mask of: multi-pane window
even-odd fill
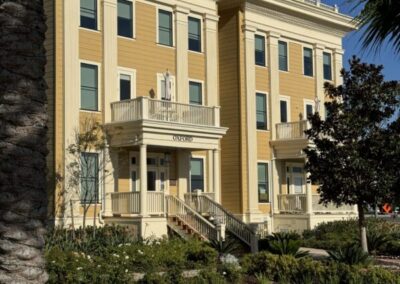
[[[131,77],[130,75],[120,74],[119,78],[120,96],[120,100],[126,100],[131,99]]]
[[[285,100],[280,100],[280,121],[283,123],[288,122],[288,102]]]
[[[306,118],[307,118],[312,115],[313,115],[314,111],[314,106],[311,104],[306,104]]]
[[[265,66],[265,37],[259,35],[255,35],[255,61],[256,65]]]
[[[329,53],[325,53],[324,51],[323,56],[323,65],[324,79],[327,80],[332,80],[332,69],[331,54]]]
[[[269,192],[268,187],[269,189],[268,182],[268,164],[266,163],[258,163],[258,191],[259,201],[260,203],[264,203],[269,202]]]
[[[308,48],[304,48],[303,51],[303,59],[304,71],[304,75],[309,76],[313,76],[313,53],[312,49]]]
[[[191,191],[197,190],[199,189],[203,191],[204,191],[204,163],[203,159],[199,158],[192,158],[190,161],[190,171]]]
[[[81,66],[81,109],[94,111],[98,111],[98,67],[95,65],[86,64],[82,63]]]
[[[173,38],[172,17],[172,13],[168,11],[163,10],[159,10],[158,13],[158,43],[163,45],[172,46],[173,44]]]
[[[99,162],[97,153],[81,153],[81,175],[80,179],[81,183],[80,197],[81,203],[91,204],[92,203],[97,203],[99,200],[99,183],[98,185],[99,178],[98,173],[99,175]]]
[[[122,0],[118,0],[117,8],[118,12],[118,35],[120,36],[132,38],[133,36],[133,9],[132,2],[130,1]]]
[[[288,71],[288,54],[287,43],[285,42],[279,41],[278,43],[279,61],[279,70],[284,71]]]
[[[201,52],[201,23],[200,19],[189,17],[188,20],[188,37],[189,43],[188,41],[189,50],[194,51]]]
[[[80,0],[80,26],[86,28],[90,29],[97,30],[97,0]]]
[[[264,130],[268,129],[267,128],[267,108],[266,95],[261,93],[257,93],[256,96],[256,113],[257,129]]]
[[[202,84],[198,82],[189,81],[189,98],[190,104],[193,104],[202,105]]]

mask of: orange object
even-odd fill
[[[390,205],[386,203],[385,205],[384,203],[383,210],[386,212],[384,213],[389,213],[393,210],[392,209]]]

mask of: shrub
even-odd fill
[[[274,233],[273,235],[268,237],[266,245],[266,250],[274,254],[283,255],[291,255],[297,258],[303,257],[309,254],[305,251],[299,251],[300,247],[299,235],[292,233]]]
[[[363,251],[358,244],[353,244],[343,248],[339,248],[336,250],[332,250],[328,251],[330,258],[334,261],[351,265],[361,264],[366,265],[370,263],[371,261],[368,254]]]
[[[202,270],[199,274],[199,275],[191,279],[187,279],[186,283],[193,284],[223,284],[227,283],[224,278],[224,277],[214,270],[210,269],[211,270]]]
[[[194,268],[194,267],[210,265],[211,266],[216,264],[218,253],[212,248],[204,243],[205,242],[193,241],[195,242],[191,242],[191,244],[187,249],[186,254],[186,258],[188,265],[188,267]]]
[[[389,241],[389,237],[387,233],[383,233],[375,229],[371,229],[367,231],[367,243],[369,251],[371,254],[375,254],[379,251],[383,251],[381,250],[386,246]]]
[[[229,237],[224,240],[225,241],[221,240],[217,241],[218,240],[210,240],[209,245],[221,255],[224,254],[235,254],[240,251],[241,247],[241,246],[240,242],[236,239],[231,237]]]
[[[217,267],[217,271],[220,275],[224,276],[223,277],[227,282],[228,283],[240,283],[241,275],[242,277],[240,269],[237,265],[229,264],[219,264]]]

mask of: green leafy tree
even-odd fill
[[[399,104],[395,91],[399,83],[395,81],[385,82],[381,72],[383,67],[362,63],[354,56],[350,63],[350,71],[341,70],[343,85],[337,87],[329,83],[325,83],[325,92],[329,99],[325,104],[327,115],[324,121],[318,113],[310,117],[312,127],[306,132],[313,145],[304,150],[308,158],[306,168],[311,174],[310,179],[319,185],[318,191],[321,196],[321,203],[333,202],[339,206],[343,204],[357,205],[358,211],[361,244],[364,251],[368,251],[366,236],[366,227],[364,210],[365,206],[385,202],[393,198],[394,186],[398,180],[398,172],[392,165],[399,162],[398,151],[400,140],[392,137],[396,123],[391,120]]]

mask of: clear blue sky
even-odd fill
[[[356,31],[351,33],[344,39],[343,43],[345,51],[344,62],[345,69],[348,67],[348,59],[354,54],[361,58],[363,62],[378,64],[385,66],[383,71],[386,80],[400,80],[400,55],[395,55],[393,48],[384,45],[381,49],[376,55],[375,52],[368,49],[364,51],[362,49],[360,37],[361,31]],[[351,11],[353,6],[348,4],[346,0],[321,0],[325,3],[331,5],[337,4],[341,13],[347,14],[353,16],[357,14],[357,11]]]

